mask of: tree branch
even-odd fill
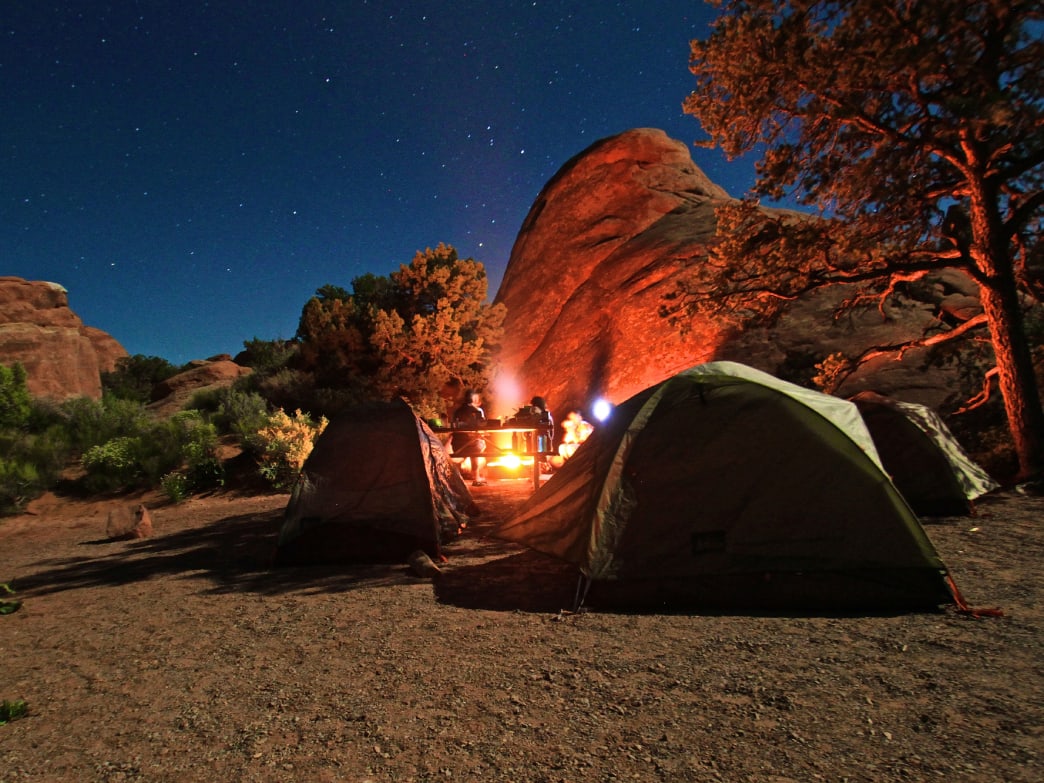
[[[955,411],[955,414],[962,414],[980,407],[990,400],[992,390],[992,382],[994,378],[998,377],[999,371],[997,367],[993,367],[985,373],[984,377],[983,388],[978,394],[966,401],[962,407]]]
[[[928,347],[941,344],[957,338],[976,328],[986,325],[987,321],[985,314],[979,314],[969,319],[953,329],[935,334],[921,339],[908,342],[901,345],[870,349],[859,357],[856,364],[862,364],[880,356],[895,354],[897,359],[902,359],[903,355],[910,350],[921,347]]]

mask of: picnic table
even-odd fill
[[[540,488],[540,470],[541,458],[553,454],[551,447],[551,433],[546,425],[535,424],[531,425],[510,424],[504,425],[490,422],[485,425],[474,427],[432,427],[433,431],[437,434],[471,433],[482,436],[487,442],[487,449],[492,448],[494,452],[505,453],[513,453],[521,457],[529,457],[533,458],[532,475],[534,489]],[[503,447],[496,444],[492,436],[502,433],[507,434],[528,435],[521,441],[533,445],[533,447],[521,449]],[[539,447],[542,442],[547,442],[547,450],[541,450]],[[547,435],[547,439],[541,439],[540,435]],[[486,457],[494,456],[487,451]]]

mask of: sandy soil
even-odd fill
[[[286,495],[222,493],[169,506],[153,495],[90,503],[47,496],[34,503],[29,514],[0,521],[0,582],[11,582],[24,606],[0,619],[0,699],[26,699],[30,715],[0,727],[0,781],[752,781],[1038,781],[1044,778],[1044,623],[1040,569],[1044,559],[1044,499],[1004,493],[981,504],[979,517],[944,519],[926,528],[971,605],[1002,607],[1003,618],[976,618],[954,611],[890,616],[571,613],[575,575],[554,560],[485,537],[483,532],[527,497],[529,483],[502,481],[474,490],[484,517],[446,551],[450,560],[436,579],[420,579],[403,567],[271,569],[268,564]],[[156,534],[143,542],[106,539],[108,511],[140,502],[150,507]]]

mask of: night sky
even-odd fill
[[[688,40],[706,36],[714,11],[697,0],[622,2],[347,2],[249,0],[79,3],[5,0],[0,5],[0,274],[57,282],[68,288],[70,305],[85,323],[111,333],[130,353],[160,356],[176,363],[241,350],[244,340],[291,338],[306,300],[324,283],[350,288],[352,278],[367,272],[385,275],[441,241],[486,264],[494,295],[520,225],[541,187],[568,159],[599,139],[636,127],[657,127],[689,145],[702,135],[697,121],[680,110],[695,81],[688,70]],[[719,153],[694,148],[695,162],[735,197],[753,184],[752,161],[727,162]]]

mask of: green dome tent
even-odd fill
[[[621,404],[565,464],[513,517],[494,530],[495,537],[520,543],[578,565],[591,604],[653,607],[692,606],[770,610],[905,610],[937,607],[955,600],[945,568],[912,511],[884,473],[869,435],[853,403],[789,384],[739,363],[715,362],[695,367],[644,391]]]
[[[865,390],[850,398],[859,410],[870,433],[885,470],[913,510],[920,516],[958,516],[971,514],[974,500],[998,488],[999,484],[968,456],[939,415],[926,406],[897,400]]]
[[[375,403],[350,409],[331,421],[314,445],[288,502],[277,545],[276,564],[296,564],[352,562],[404,562],[413,551],[422,550],[434,559],[440,556],[441,542],[459,534],[476,510],[471,495],[437,436],[402,400],[389,403]]]

